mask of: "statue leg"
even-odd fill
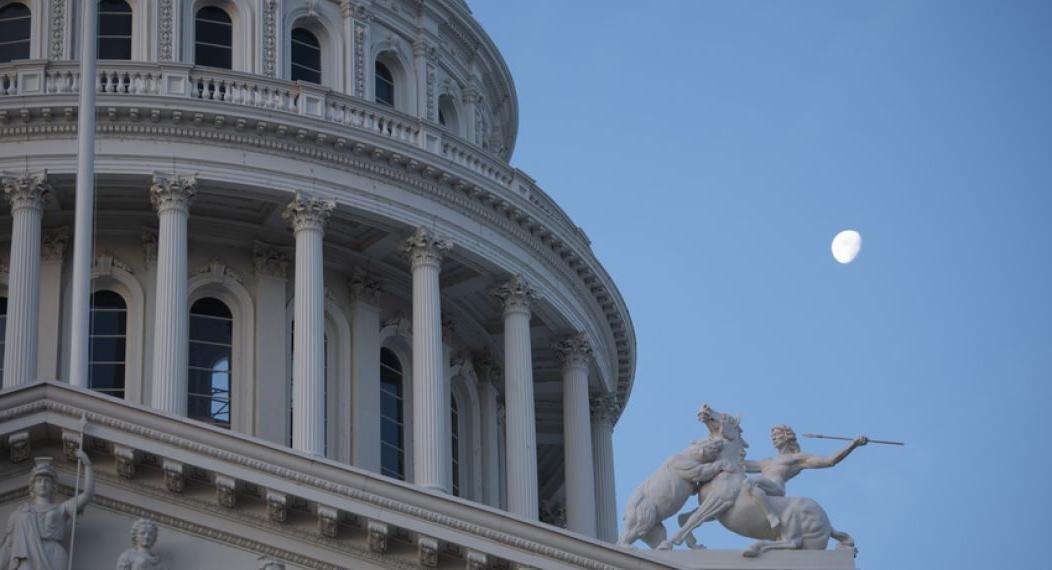
[[[799,524],[794,518],[790,517],[783,526],[782,531],[782,540],[776,541],[758,541],[752,545],[741,554],[746,557],[757,557],[762,553],[771,550],[800,550],[803,546],[803,534]]]
[[[658,522],[655,526],[642,536],[642,540],[652,549],[657,549],[661,543],[665,541],[667,537],[667,531],[662,522]]]
[[[692,531],[686,535],[686,543],[689,549],[706,549],[706,547],[698,542]],[[687,522],[691,513],[680,513],[677,518],[678,525],[682,528]]]
[[[705,522],[713,520],[719,516],[730,507],[734,504],[732,503],[712,496],[708,496],[702,505],[690,514],[685,524],[674,534],[670,540],[659,545],[659,549],[671,549],[673,545],[681,544],[692,531]]]
[[[779,517],[773,511],[769,502],[767,492],[759,486],[755,480],[747,480],[743,482],[743,486],[748,493],[757,501],[770,524],[773,529],[777,530],[780,524]]]
[[[838,547],[839,548],[856,550],[854,539],[849,534],[833,529],[831,529],[830,537],[839,542]]]

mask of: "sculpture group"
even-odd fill
[[[769,550],[784,549],[825,550],[831,537],[845,548],[855,548],[851,536],[833,528],[825,511],[811,498],[785,496],[785,483],[805,469],[834,466],[856,448],[868,444],[867,438],[860,436],[837,454],[826,457],[802,452],[792,429],[782,424],[771,429],[772,442],[779,452],[776,457],[755,462],[745,458],[748,445],[742,437],[740,418],[717,412],[705,405],[698,411],[698,418],[709,430],[709,438],[695,441],[685,450],[668,458],[657,471],[635,489],[625,509],[623,531],[617,543],[628,547],[640,539],[654,549],[668,549],[685,542],[692,548],[703,548],[694,538],[692,531],[707,521],[718,520],[727,530],[758,540],[742,553],[750,558]],[[669,538],[663,521],[679,512],[690,497],[697,494],[698,508],[679,516],[680,529]]]

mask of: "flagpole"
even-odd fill
[[[78,158],[76,184],[74,237],[73,254],[70,379],[71,385],[88,388],[90,305],[93,235],[95,138],[96,131],[96,60],[97,0],[82,0],[80,4],[82,13],[81,47],[80,54],[80,90],[78,120]]]

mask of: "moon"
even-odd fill
[[[836,235],[833,240],[831,246],[832,254],[836,261],[842,264],[849,264],[856,258],[861,248],[862,242],[861,236],[856,230],[843,230]]]

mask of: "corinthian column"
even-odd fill
[[[568,529],[592,537],[596,537],[596,503],[589,399],[588,394],[588,373],[592,351],[583,333],[557,343],[554,347],[562,362],[564,443],[567,519]]]
[[[617,540],[617,517],[612,440],[612,433],[618,410],[616,399],[611,394],[594,398],[591,403],[592,425],[592,442],[595,476],[595,494],[597,529],[597,539],[612,543]]]
[[[509,512],[531,520],[538,520],[538,489],[536,455],[536,433],[533,388],[532,353],[529,322],[531,317],[530,304],[536,297],[536,291],[517,275],[494,291],[494,295],[503,305],[504,328],[505,376],[507,480],[507,499]]]
[[[45,172],[3,177],[0,183],[11,204],[12,214],[12,227],[8,291],[8,307],[6,327],[6,348],[3,361],[3,388],[30,383],[36,379],[37,361],[41,227],[43,205],[51,193]]]
[[[415,483],[424,487],[450,493],[450,435],[447,431],[449,410],[447,404],[449,389],[445,380],[445,373],[439,285],[440,262],[452,246],[450,242],[437,238],[425,228],[421,227],[403,244],[403,251],[410,259],[412,271],[413,331],[412,339],[413,349],[413,452]]]
[[[180,416],[185,415],[187,408],[187,354],[188,332],[187,279],[187,224],[189,208],[196,193],[197,180],[196,175],[182,176],[159,174],[154,175],[150,198],[158,213],[159,221],[156,282],[156,305],[154,323],[153,377],[152,400],[153,407]]]
[[[325,455],[325,371],[323,249],[324,224],[335,207],[335,201],[315,198],[297,193],[296,198],[285,208],[284,217],[292,224],[295,235],[295,281],[293,366],[293,448],[316,455]]]

